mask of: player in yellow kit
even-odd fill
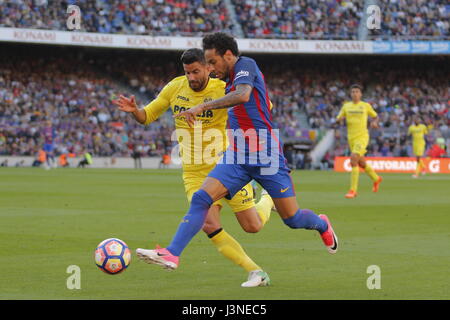
[[[132,113],[138,122],[147,125],[159,118],[170,107],[174,114],[178,113],[209,100],[215,100],[225,95],[225,82],[209,77],[210,71],[204,57],[203,51],[199,49],[189,49],[183,53],[181,59],[185,74],[172,80],[163,88],[158,97],[141,110],[137,106],[133,95],[130,100],[123,96],[113,102],[123,111]],[[191,128],[184,119],[176,118],[175,122],[176,132],[183,169],[183,179],[188,200],[191,201],[192,196],[201,186],[209,172],[214,168],[217,161],[228,145],[226,133],[227,109],[220,109],[207,111],[197,116],[197,125]],[[249,183],[230,200],[223,199],[214,203],[208,212],[203,229],[220,253],[249,272],[248,281],[243,283],[244,287],[266,286],[270,283],[269,277],[245,252],[239,243],[220,226],[219,212],[225,201],[230,205],[243,229],[248,232],[258,232],[270,217],[270,212],[273,207],[273,202],[269,195],[262,195],[261,199],[255,207],[253,195],[253,189]]]
[[[362,167],[373,181],[373,192],[377,192],[382,178],[378,176],[371,166],[366,161],[364,157],[369,140],[369,133],[367,127],[368,116],[375,119],[371,122],[371,126],[375,128],[378,127],[378,121],[377,114],[370,104],[361,100],[362,96],[362,86],[355,84],[351,86],[351,95],[352,101],[344,103],[337,117],[337,121],[342,123],[345,118],[346,120],[348,141],[351,153],[351,165],[352,169],[351,176],[351,188],[345,196],[347,198],[355,198],[357,194],[359,175],[359,168]]]
[[[408,135],[412,135],[413,152],[416,157],[417,161],[417,165],[415,174],[413,175],[414,179],[418,177],[421,170],[424,174],[425,166],[423,162],[422,157],[424,153],[426,144],[424,136],[428,133],[428,129],[425,125],[420,123],[420,119],[417,115],[414,119],[414,124],[408,128]]]

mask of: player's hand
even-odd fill
[[[202,105],[199,105],[194,107],[174,115],[173,117],[176,118],[180,118],[184,117],[189,126],[192,127],[194,126],[195,119],[196,115],[201,113],[205,110],[204,109]]]
[[[130,113],[134,112],[138,110],[138,107],[136,103],[134,95],[131,96],[131,98],[128,98],[122,95],[120,95],[118,99],[114,100],[112,100],[112,103],[118,106],[120,111],[128,112]]]
[[[372,127],[370,128],[378,129],[379,128],[379,124],[378,121],[373,121],[374,122],[371,122],[370,126]]]

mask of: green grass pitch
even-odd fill
[[[152,247],[157,243],[167,246],[187,208],[180,170],[63,169],[0,168],[0,299],[259,299],[450,299],[450,175],[428,175],[420,179],[412,179],[410,174],[385,174],[379,194],[372,194],[370,178],[361,173],[359,196],[351,200],[343,198],[349,183],[349,174],[331,172],[295,171],[293,175],[300,207],[328,214],[340,239],[340,251],[335,255],[328,254],[316,231],[288,229],[275,212],[262,231],[256,234],[247,234],[242,230],[228,207],[222,210],[223,227],[240,242],[251,257],[270,274],[272,287],[241,288],[240,283],[246,280],[247,274],[218,253],[203,232],[198,234],[184,252],[179,269],[169,273],[158,266],[145,264],[136,258],[134,251],[137,247]],[[93,253],[98,242],[114,236],[125,241],[133,252],[131,265],[123,274],[113,276],[102,273],[94,264]],[[81,269],[81,290],[69,290],[66,286],[68,265],[78,265]],[[368,290],[366,283],[370,264],[381,268],[381,289]]]

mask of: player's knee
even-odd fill
[[[202,228],[203,231],[208,235],[213,234],[215,234],[219,231],[217,230],[221,230],[221,225],[219,221],[209,218],[211,217],[209,213],[208,216]]]
[[[203,231],[208,235],[215,231],[217,229],[213,224],[209,223],[206,223],[206,221],[202,228]]]
[[[193,194],[191,201],[191,207],[196,207],[200,209],[205,209],[209,208],[212,204],[213,202],[211,198],[204,190],[201,189],[199,190]]]
[[[221,225],[217,223],[205,222],[202,228],[203,231],[211,238],[221,230],[222,230]]]
[[[260,222],[256,222],[256,221],[244,225],[243,228],[245,232],[250,233],[256,233],[260,231],[262,227],[262,223]]]

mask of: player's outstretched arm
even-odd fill
[[[230,92],[223,97],[215,100],[213,100],[203,104],[205,110],[219,109],[232,107],[241,104],[248,102],[250,98],[252,91],[252,86],[248,84],[238,84],[235,90]]]
[[[378,129],[379,127],[379,121],[378,117],[375,117],[370,123],[371,128]]]
[[[126,97],[122,95],[120,95],[118,99],[114,100],[112,100],[112,103],[118,106],[120,111],[123,111],[132,114],[137,122],[144,124],[146,120],[146,113],[143,109],[139,109],[136,103],[134,95],[133,95],[129,98]]]
[[[337,118],[336,123],[340,126],[344,126],[345,124],[345,117],[340,117],[342,118]]]
[[[245,84],[240,84],[236,86],[236,90],[230,92],[221,98],[204,103],[187,110],[174,115],[175,118],[184,117],[189,125],[192,127],[194,124],[196,115],[201,113],[205,110],[219,109],[232,107],[236,105],[242,104],[248,102],[250,98],[252,90],[252,86]]]

